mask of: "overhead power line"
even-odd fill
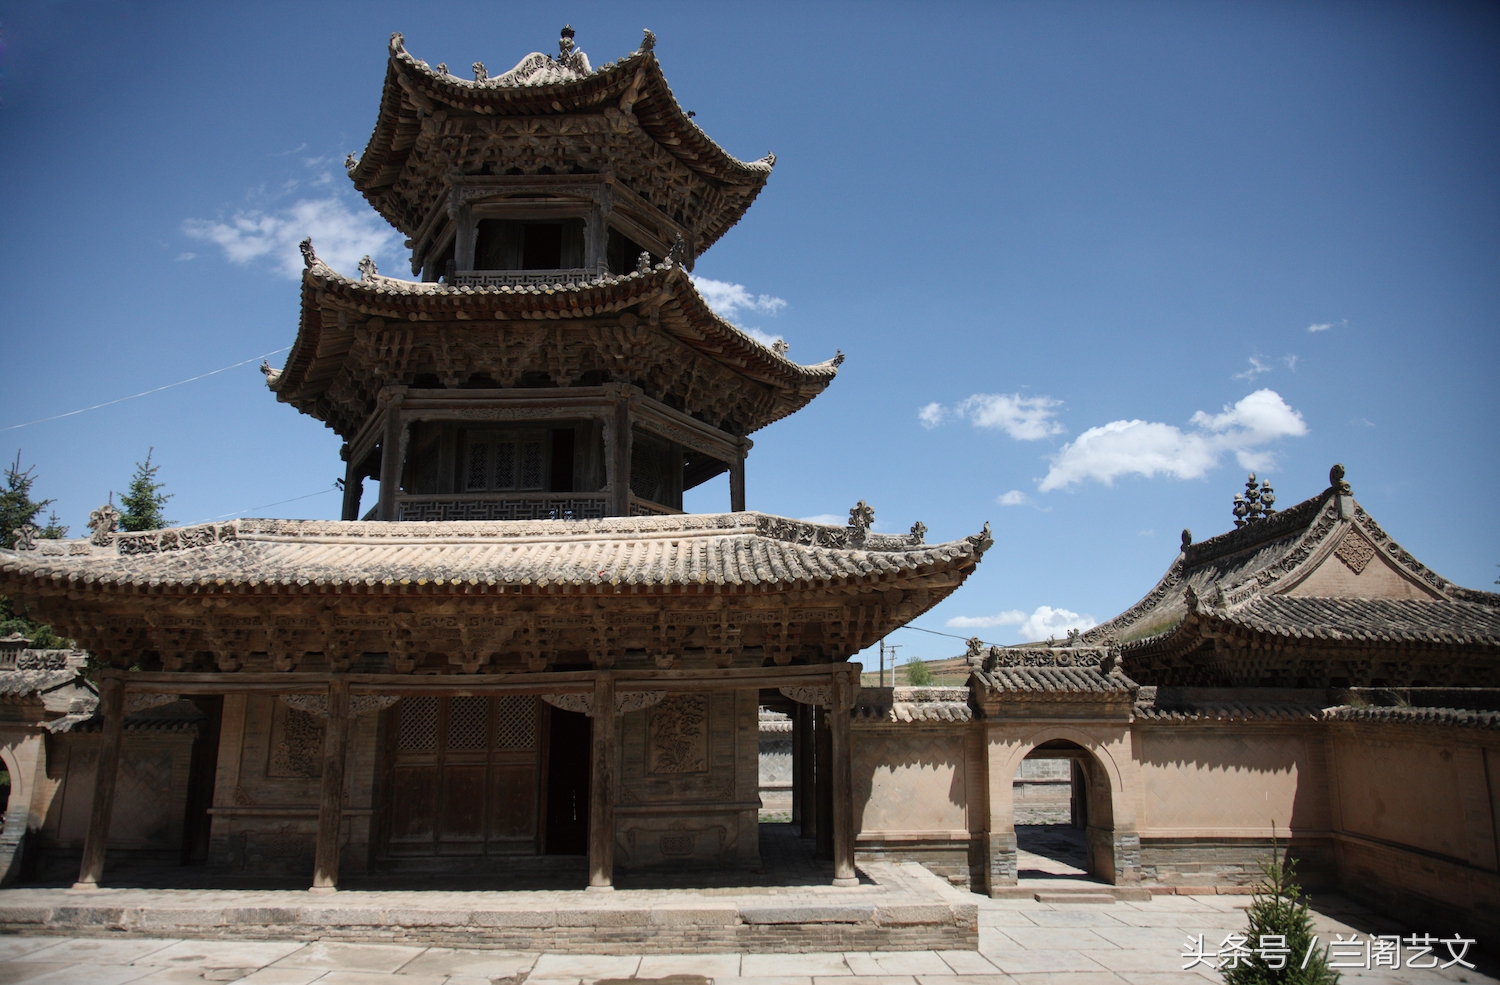
[[[32,421],[0,428],[0,432],[8,431],[66,418],[165,390],[209,377],[268,357],[287,350],[291,346],[285,346],[257,356],[186,379],[144,391],[64,413]]]
[[[222,514],[202,519],[194,523],[207,523],[230,517],[236,517],[292,502],[323,495],[329,492],[337,491],[338,487],[334,486],[313,492],[272,503]]]

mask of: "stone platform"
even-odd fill
[[[591,954],[832,951],[972,950],[978,947],[977,905],[916,863],[862,865],[865,877],[857,887],[839,888],[827,885],[725,887],[701,889],[626,889],[603,893],[574,890],[504,891],[342,891],[325,895],[295,890],[13,888],[0,891],[0,934],[216,939],[381,942]]]

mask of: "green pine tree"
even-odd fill
[[[1263,875],[1249,908],[1248,948],[1252,949],[1253,957],[1239,959],[1236,967],[1222,969],[1225,985],[1337,985],[1339,973],[1329,968],[1323,947],[1314,948],[1313,928],[1308,902],[1295,878],[1295,859],[1281,857],[1273,828],[1273,850],[1269,859],[1263,858],[1259,862]],[[1283,966],[1277,969],[1258,948],[1265,948],[1267,936],[1283,937],[1286,950]]]
[[[916,657],[911,657],[906,664],[908,686],[921,687],[931,686],[935,677],[926,662]]]
[[[34,501],[30,495],[35,481],[34,466],[24,470],[20,468],[21,454],[19,450],[15,462],[5,470],[4,487],[0,489],[0,546],[10,548],[14,546],[14,531],[28,524],[34,524],[37,515],[54,500]],[[53,634],[49,626],[30,619],[26,610],[17,612],[11,599],[0,595],[0,637],[18,633],[32,641],[31,645],[37,648],[66,648],[72,645],[71,641]],[[40,532],[42,536],[63,536],[67,528],[59,525],[54,514],[49,517],[48,526]]]
[[[54,511],[49,511],[47,524],[41,528],[39,536],[44,539],[61,539],[67,536],[69,527],[60,523]]]
[[[15,462],[5,470],[4,488],[0,490],[0,545],[8,549],[14,547],[14,531],[28,524],[33,524],[38,514],[55,501],[51,500],[36,501],[31,499],[30,494],[35,481],[34,466],[21,470],[21,453],[19,449]]]
[[[120,496],[123,509],[121,528],[128,532],[160,529],[169,525],[173,522],[165,518],[163,510],[167,501],[173,495],[160,493],[165,484],[154,481],[160,466],[151,465],[151,458],[154,448],[150,448],[146,461],[136,463],[136,470],[127,492]]]

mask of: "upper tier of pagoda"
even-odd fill
[[[585,54],[573,47],[573,30],[565,27],[558,57],[533,52],[508,72],[490,77],[482,63],[475,63],[473,80],[450,75],[445,64],[435,68],[407,53],[401,34],[392,34],[387,74],[375,129],[363,154],[346,162],[355,186],[390,223],[411,238],[414,273],[436,270],[427,279],[442,275],[442,242],[456,204],[496,192],[490,179],[505,178],[600,186],[596,194],[613,207],[612,223],[638,247],[661,257],[680,235],[687,267],[741,217],[769,178],[775,155],[749,162],[735,159],[705,134],[675,100],[653,51],[655,38],[648,30],[639,49],[619,61],[593,70]]]

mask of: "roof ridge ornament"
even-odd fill
[[[372,282],[378,274],[378,268],[376,263],[370,255],[364,255],[357,265],[361,275],[361,282],[366,283]]]
[[[1346,473],[1344,466],[1340,463],[1335,463],[1329,471],[1329,481],[1331,489],[1339,495],[1344,496],[1352,495],[1352,488],[1350,484],[1345,478]]]
[[[42,533],[35,524],[28,522],[12,531],[13,545],[12,549],[16,551],[31,551],[36,549],[36,542]]]
[[[389,43],[389,53],[393,56],[404,53],[404,37],[402,32],[391,32]]]
[[[92,532],[90,543],[96,546],[105,547],[112,545],[122,517],[121,513],[110,502],[103,505],[90,513],[87,525]]]
[[[925,544],[925,535],[928,530],[927,526],[918,519],[910,529],[911,546],[919,546]]]
[[[774,341],[770,347],[772,351],[778,355],[785,357],[789,349],[789,344],[783,339],[779,338]]]
[[[476,82],[482,82],[487,81],[489,77],[485,66],[481,61],[477,61],[472,64],[472,68]]]
[[[312,244],[311,237],[306,237],[299,244],[299,248],[303,257],[305,268],[310,269],[320,262],[316,254]]]
[[[637,54],[644,54],[653,52],[656,44],[656,35],[648,28],[643,30],[643,37],[640,45],[637,50]]]
[[[353,171],[359,165],[359,160],[352,152],[347,154],[343,164],[347,171]]]
[[[1235,495],[1232,510],[1237,528],[1269,517],[1275,513],[1274,505],[1276,498],[1269,480],[1262,482],[1257,489],[1257,476],[1253,472],[1248,474],[1245,493]]]
[[[861,549],[866,546],[869,529],[873,524],[875,516],[875,510],[862,499],[849,512],[849,543],[852,548]]]
[[[277,382],[282,374],[282,370],[278,370],[271,367],[268,360],[263,360],[260,369],[264,375],[266,384],[269,389],[275,390]]]

